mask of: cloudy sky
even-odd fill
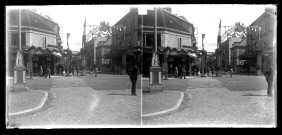
[[[195,27],[198,27],[198,48],[202,49],[201,33],[206,33],[204,40],[205,49],[209,52],[214,52],[216,48],[218,31],[219,24],[220,18],[222,21],[222,26],[234,26],[237,21],[243,22],[247,26],[249,25],[263,13],[265,9],[265,7],[270,5],[187,5],[183,4],[173,5],[169,4],[167,5],[61,5],[39,6],[23,6],[20,8],[31,8],[36,9],[38,13],[42,13],[44,15],[48,15],[63,28],[63,45],[66,49],[66,33],[70,33],[69,43],[70,49],[75,51],[79,51],[81,47],[84,20],[86,19],[87,25],[99,25],[101,20],[102,22],[104,20],[109,22],[110,26],[114,25],[118,21],[125,15],[130,11],[130,7],[134,7],[143,8],[153,9],[153,7],[167,7],[167,6],[172,8],[172,13],[180,16],[184,16],[189,22],[193,23]],[[90,28],[87,28],[86,34],[90,31]],[[223,28],[221,34],[223,34],[225,30]]]

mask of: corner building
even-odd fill
[[[137,59],[140,64],[141,62],[141,71],[138,73],[142,73],[144,77],[149,77],[149,69],[151,62],[152,54],[154,50],[154,21],[155,17],[154,10],[147,10],[147,15],[138,15],[138,8],[131,8],[129,13],[127,14],[113,26],[112,44],[111,51],[107,56],[113,60],[113,67],[120,67],[122,74],[126,74],[125,69],[127,63],[133,58]],[[194,28],[193,24],[188,21],[185,17],[176,15],[171,13],[171,8],[157,8],[157,47],[158,53],[160,57],[160,65],[163,70],[167,70],[169,74],[173,74],[175,67],[185,66],[188,76],[191,71],[192,64],[197,56],[196,40],[194,36]]]

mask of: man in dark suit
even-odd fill
[[[135,96],[137,96],[136,91],[136,85],[138,73],[138,70],[136,61],[131,61],[133,62],[129,62],[126,69],[128,75],[129,75],[132,85],[131,90],[131,94]]]
[[[274,56],[273,57],[273,52],[269,51],[270,52],[264,52],[262,56],[263,61],[262,64],[262,71],[265,77],[268,84],[267,93],[268,96],[273,96],[273,94],[272,87],[275,75],[275,67],[273,58]]]

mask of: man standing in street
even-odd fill
[[[76,69],[77,73],[77,77],[79,72],[79,67],[77,65]]]
[[[186,78],[185,79],[186,73],[185,66],[182,66],[182,77],[180,78],[184,77],[185,80]]]
[[[129,75],[131,83],[132,83],[131,92],[132,95],[137,96],[136,91],[136,85],[138,73],[138,69],[135,61],[132,62],[127,65],[127,66],[126,70],[128,75]]]
[[[96,66],[94,73],[95,71],[95,77],[97,77],[98,69]]]
[[[176,79],[178,76],[178,69],[176,65],[175,67],[175,72],[174,73]]]
[[[49,66],[47,68],[47,73],[46,77],[50,76],[48,77],[50,78],[50,77],[51,70]]]
[[[267,93],[268,96],[273,96],[272,85],[273,85],[273,81],[275,76],[275,72],[273,58],[273,54],[270,50],[269,52],[264,52],[262,57],[263,61],[262,66],[262,71],[265,77],[268,84]]]

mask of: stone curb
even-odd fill
[[[169,109],[168,109],[161,111],[153,113],[151,113],[143,115],[141,113],[141,117],[149,117],[158,115],[165,114],[178,109],[180,106],[184,96],[184,93],[182,92],[174,91],[172,92],[176,92],[180,93],[180,97],[177,102],[175,106]]]
[[[25,114],[33,112],[38,110],[42,108],[44,105],[46,101],[48,96],[48,92],[41,90],[40,91],[45,92],[43,93],[45,94],[39,105],[36,107],[22,111],[17,112],[9,114],[7,114],[11,117]],[[30,91],[39,91],[40,90],[29,90]]]

